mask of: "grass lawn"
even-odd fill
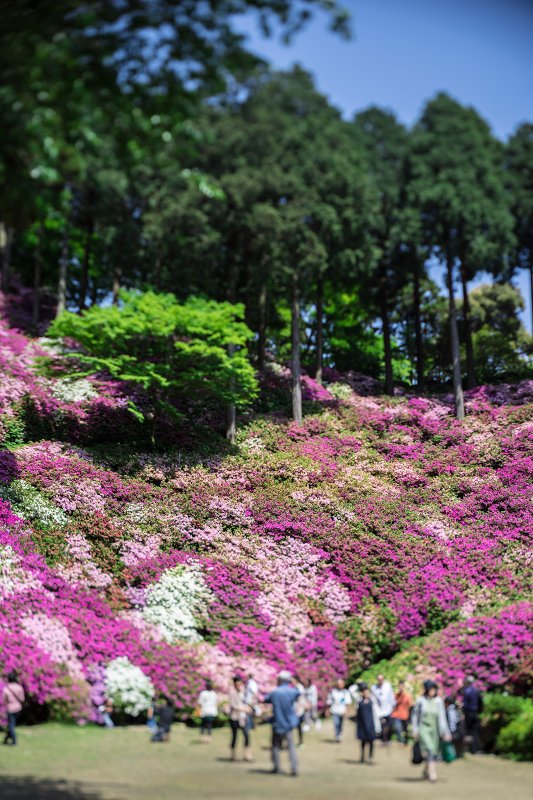
[[[340,746],[332,743],[329,721],[320,733],[314,732],[307,735],[305,747],[299,751],[301,776],[269,775],[270,764],[268,746],[269,730],[265,725],[253,733],[255,763],[228,762],[228,729],[215,730],[212,744],[202,746],[196,732],[181,725],[175,725],[169,744],[150,744],[147,730],[143,727],[108,730],[53,724],[21,729],[18,747],[0,747],[0,800],[169,800],[173,798],[212,800],[283,800],[293,798],[305,800],[424,800],[428,797],[446,800],[530,800],[533,783],[533,764],[518,764],[489,756],[468,757],[449,766],[440,764],[438,785],[430,785],[420,779],[421,770],[409,763],[410,750],[394,743],[387,749],[378,746],[375,766],[359,765],[352,725],[347,729],[345,740]]]

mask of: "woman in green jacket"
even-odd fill
[[[413,736],[415,741],[419,741],[422,754],[426,761],[424,772],[424,777],[433,782],[437,781],[436,766],[436,761],[440,754],[441,746],[441,741],[452,741],[447,721],[444,703],[437,693],[438,688],[436,682],[428,680],[424,684],[424,693],[417,701],[414,708],[412,723]]]

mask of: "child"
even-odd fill
[[[457,757],[462,757],[464,754],[464,725],[461,713],[457,706],[455,695],[445,697],[445,703],[446,717]]]
[[[360,759],[361,763],[365,763],[365,750],[368,746],[368,763],[373,764],[373,757],[374,741],[381,732],[381,727],[378,713],[372,698],[371,691],[366,683],[359,684],[359,690],[361,694],[356,714],[357,737],[361,743],[361,754]]]
[[[157,708],[158,727],[151,739],[152,742],[168,742],[170,738],[170,732],[174,717],[174,710],[172,701],[168,698],[164,698],[164,702]]]
[[[218,704],[216,692],[213,690],[213,686],[211,680],[206,680],[205,689],[200,692],[198,699],[198,703],[201,720],[201,741],[208,744],[211,740],[213,724],[218,714]]]

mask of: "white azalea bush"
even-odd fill
[[[126,656],[116,658],[106,666],[105,685],[106,695],[111,701],[114,707],[123,711],[127,714],[135,717],[147,710],[151,706],[154,695],[154,687],[149,677],[145,675],[139,667],[131,663]]]
[[[212,600],[212,593],[207,587],[200,567],[195,565],[180,565],[164,571],[158,582],[149,587],[146,594],[146,604],[143,610],[145,620],[158,626],[165,640],[170,643],[181,641],[192,643],[199,642],[202,638],[198,632],[199,620],[205,613]]]
[[[71,379],[73,378],[61,378],[54,382],[52,389],[52,393],[55,398],[67,403],[80,403],[88,401],[98,396],[98,393],[90,381],[85,378]]]
[[[65,525],[68,521],[67,515],[53,504],[50,500],[25,480],[21,479],[15,479],[6,486],[0,486],[0,498],[8,501],[14,513],[23,519],[38,522],[45,526],[52,525]]]

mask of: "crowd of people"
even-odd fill
[[[343,678],[338,678],[328,693],[325,704],[326,714],[332,718],[335,742],[342,742],[346,719],[355,722],[355,735],[360,744],[360,762],[372,764],[376,739],[387,747],[394,736],[404,746],[413,741],[413,763],[424,763],[424,777],[433,782],[437,779],[436,764],[443,756],[447,760],[462,756],[467,742],[472,754],[480,752],[480,716],[483,706],[483,697],[471,675],[455,694],[443,695],[434,681],[426,680],[422,694],[415,702],[404,681],[399,681],[396,690],[383,674],[379,674],[374,684],[359,682],[347,687]],[[239,745],[242,741],[244,761],[253,761],[251,741],[253,730],[258,722],[269,721],[272,727],[271,752],[273,773],[281,772],[281,753],[285,748],[288,752],[291,776],[298,775],[297,748],[304,746],[304,735],[313,727],[319,730],[322,724],[317,686],[310,679],[302,680],[284,669],[278,674],[277,688],[263,693],[252,674],[245,680],[240,676],[234,677],[226,698],[222,702],[209,679],[198,696],[196,715],[200,722],[200,737],[203,744],[211,741],[214,727],[223,714],[228,718],[231,732],[230,747],[230,761],[236,761]],[[11,672],[3,689],[2,698],[7,714],[7,731],[4,744],[17,745],[16,724],[25,700],[24,690],[15,672]],[[171,699],[162,697],[149,708],[147,722],[153,742],[168,742],[175,714]],[[108,698],[101,708],[103,726],[110,728],[114,727],[112,702]]]
[[[424,763],[424,777],[433,782],[437,779],[436,764],[442,757],[444,745],[452,746],[452,758],[463,756],[466,741],[472,754],[480,752],[480,716],[482,709],[482,696],[471,675],[456,694],[443,696],[435,681],[425,681],[423,694],[415,702],[404,681],[399,681],[396,689],[379,673],[374,684],[359,682],[348,686],[340,677],[331,688],[326,699],[325,714],[332,719],[335,742],[341,743],[347,719],[355,723],[355,734],[360,744],[360,762],[373,764],[375,743],[378,739],[384,746],[388,746],[393,738],[403,745],[413,742],[413,763]],[[221,712],[228,717],[231,732],[230,745],[230,760],[236,762],[240,743],[244,761],[253,762],[252,733],[258,721],[269,721],[272,728],[271,749],[272,773],[281,772],[281,751],[287,749],[291,775],[298,775],[297,748],[304,746],[304,736],[313,726],[318,730],[322,727],[317,686],[309,679],[303,681],[286,670],[278,674],[278,686],[273,690],[262,694],[252,674],[245,680],[240,676],[234,677],[226,699],[222,703],[210,680],[199,694],[196,714],[200,721],[200,737],[202,742],[209,743]],[[152,741],[168,741],[170,730],[167,702],[155,709],[148,724],[155,726]]]

